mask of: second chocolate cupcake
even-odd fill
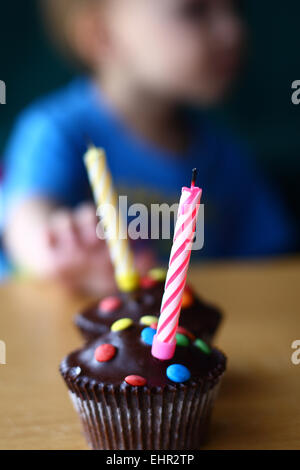
[[[139,322],[144,326],[150,326],[158,321],[164,289],[165,275],[165,271],[161,269],[156,269],[151,271],[147,277],[141,280],[139,289],[132,293],[119,293],[113,296],[105,298],[95,303],[75,317],[75,323],[81,332],[85,340],[90,341],[95,339],[109,330],[111,324],[120,318],[129,317],[135,322]],[[201,338],[210,344],[221,322],[222,315],[219,309],[199,298],[190,287],[186,287],[183,297],[180,321],[180,326],[194,332],[196,336]]]

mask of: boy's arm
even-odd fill
[[[48,229],[49,220],[54,209],[54,204],[44,199],[38,198],[20,201],[10,208],[10,212],[6,219],[4,234],[4,245],[13,263],[21,269],[42,277],[48,277],[54,274],[50,253],[51,240],[50,233]]]
[[[34,107],[22,114],[16,125],[7,149],[4,162],[4,175],[3,194],[4,204],[3,231],[4,241],[8,252],[16,266],[40,275],[47,275],[54,269],[49,250],[51,243],[51,238],[49,234],[49,221],[57,207],[70,207],[78,201],[83,200],[83,189],[87,184],[82,161],[76,151],[76,147],[68,139],[67,134],[56,119],[40,107]]]
[[[16,124],[4,156],[4,183],[3,187],[4,205],[4,223],[11,208],[29,198],[35,198],[52,201],[60,205],[71,206],[82,200],[87,193],[85,191],[88,185],[88,181],[84,169],[82,158],[83,150],[68,135],[65,122],[60,122],[58,118],[53,116],[41,106],[32,108],[22,114]]]
[[[94,204],[85,204],[75,210],[71,207],[83,202],[88,194],[89,185],[82,159],[84,148],[80,149],[67,140],[65,133],[48,117],[36,112],[32,112],[21,119],[14,133],[6,155],[4,194],[5,217],[4,224],[4,239],[8,252],[17,266],[41,277],[53,277],[58,278],[71,287],[97,294],[115,289],[113,270],[105,242],[96,238],[97,219]],[[135,260],[143,273],[153,266],[153,258],[144,255]]]

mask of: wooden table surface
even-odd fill
[[[193,268],[190,273],[190,280],[198,291],[224,308],[226,318],[216,342],[229,356],[229,365],[214,413],[211,437],[206,449],[300,449],[300,367],[291,363],[291,343],[300,338],[300,258],[276,261],[244,264],[212,264]],[[0,340],[5,341],[7,349],[7,365],[0,365],[0,449],[87,449],[81,433],[77,417],[72,407],[64,384],[57,371],[60,358],[82,343],[71,321],[73,315],[88,299],[72,298],[56,286],[29,282],[12,282],[0,286]]]

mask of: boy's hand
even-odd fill
[[[98,239],[96,232],[96,228],[99,221],[96,216],[95,207],[91,204],[85,204],[73,212],[65,210],[56,210],[51,216],[47,227],[46,234],[49,253],[49,275],[62,281],[68,286],[75,289],[85,290],[89,292],[97,294],[102,291],[107,292],[115,289],[114,273],[105,241]]]
[[[6,246],[15,264],[36,276],[46,279],[57,279],[71,289],[84,291],[90,294],[100,295],[116,290],[113,268],[105,241],[98,238],[95,231],[100,220],[96,217],[95,205],[91,204],[85,204],[73,211],[66,209],[57,209],[54,205],[47,201],[39,199],[28,200],[11,210],[10,218],[7,224],[5,235]],[[155,263],[155,259],[151,251],[142,251],[135,259],[136,268],[143,276]]]
[[[55,211],[50,219],[47,233],[49,252],[51,254],[52,276],[58,278],[71,288],[79,290],[83,290],[96,295],[113,291],[117,289],[114,277],[114,270],[110,258],[106,242],[97,237],[96,230],[99,219],[97,218],[95,208],[93,204],[84,204],[73,212],[64,210]],[[137,268],[142,275],[146,273],[154,264],[154,258],[151,252],[140,252],[135,261]]]

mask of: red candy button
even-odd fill
[[[146,379],[140,376],[134,375],[130,375],[125,378],[126,383],[133,386],[145,386],[147,382]]]
[[[186,328],[179,326],[178,325],[177,332],[178,333],[186,336],[192,341],[194,341],[196,338],[196,336],[188,330]]]
[[[157,285],[157,281],[149,277],[145,277],[140,280],[140,286],[144,289],[150,289],[156,285]]]
[[[158,322],[155,322],[151,324],[150,327],[151,328],[157,330]]]
[[[189,285],[186,285],[184,290],[186,291],[184,292],[187,292],[191,294],[194,294],[193,288]]]
[[[116,353],[116,349],[113,345],[109,344],[102,344],[104,345],[100,345],[95,351],[95,359],[99,362],[107,362],[111,360],[115,355]]]
[[[100,310],[104,313],[110,313],[116,310],[121,306],[121,302],[119,298],[117,297],[107,297],[100,302],[99,306]]]

